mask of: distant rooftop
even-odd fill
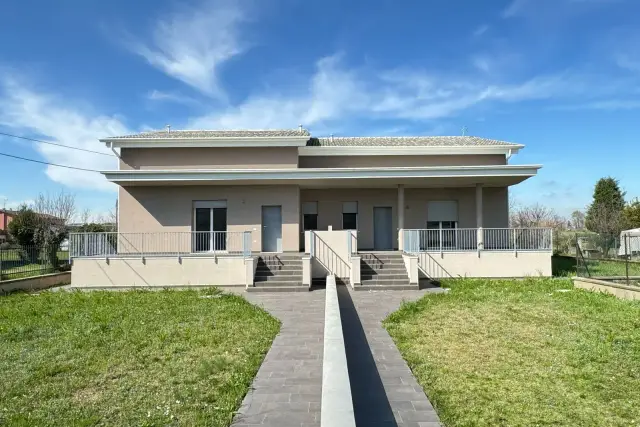
[[[250,130],[168,130],[163,130],[153,131],[121,136],[105,138],[108,139],[166,139],[170,138],[181,139],[197,139],[220,138],[265,137],[291,137],[310,136],[309,130],[303,129],[272,129]]]
[[[436,147],[459,146],[517,146],[518,144],[502,141],[471,136],[426,136],[404,137],[335,137],[311,138],[306,146],[348,147],[365,147],[388,146],[432,146]]]

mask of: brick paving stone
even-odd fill
[[[281,329],[266,357],[232,424],[233,427],[247,427],[251,426],[274,427],[304,426],[315,427],[320,426],[320,404],[321,398],[325,292],[320,290],[311,292],[279,293],[243,293],[244,297],[251,302],[262,307],[282,322]]]
[[[232,424],[233,427],[265,426],[270,427],[316,427],[320,425],[325,294],[324,289],[306,293],[244,293],[243,296],[281,320],[282,326]],[[354,292],[342,286],[338,289],[357,426],[369,427],[436,427],[441,425],[434,409],[381,323],[386,316],[397,309],[403,301],[414,300],[433,290],[411,291],[388,291]]]

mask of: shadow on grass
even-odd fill
[[[554,255],[552,258],[552,274],[554,277],[561,276],[559,277],[575,276],[577,271],[577,261],[575,257],[558,255]]]

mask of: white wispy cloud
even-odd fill
[[[489,75],[483,78],[476,75],[457,76],[425,70],[399,69],[375,71],[345,67],[340,56],[333,56],[317,61],[315,73],[310,77],[305,90],[289,95],[273,91],[252,96],[237,105],[215,110],[208,114],[190,119],[188,126],[194,128],[292,128],[301,123],[317,132],[317,128],[332,129],[359,120],[365,121],[398,119],[416,123],[433,121],[454,116],[482,104],[515,103],[539,100],[556,100],[568,103],[601,100],[630,86],[628,82],[607,82],[595,80],[591,76],[567,72],[538,76],[514,82],[504,82]]]
[[[486,33],[489,29],[490,28],[489,25],[485,24],[484,24],[482,25],[481,25],[474,30],[472,34],[475,37],[479,37]]]
[[[34,200],[30,199],[18,200],[9,198],[8,196],[0,195],[0,208],[10,210],[15,210],[19,209],[22,205],[31,206],[34,204]]]
[[[73,107],[67,98],[48,93],[38,92],[12,76],[0,76],[0,126],[11,129],[15,132],[66,145],[112,154],[113,153],[97,140],[102,137],[131,133],[117,117],[88,113],[91,109],[84,106]],[[37,150],[47,162],[98,170],[113,169],[117,167],[117,158],[94,154],[45,144],[33,143]],[[114,191],[116,187],[107,182],[101,174],[56,167],[47,165],[46,174],[51,180],[73,188],[81,188]]]
[[[246,46],[241,40],[239,29],[240,24],[246,20],[247,15],[239,0],[206,0],[197,7],[187,7],[182,4],[180,10],[163,17],[156,22],[148,43],[130,36],[126,47],[146,59],[150,64],[166,74],[185,83],[206,95],[222,100],[226,100],[226,94],[219,81],[220,68],[227,61],[243,52]]]
[[[534,14],[543,15],[550,13],[556,14],[560,12],[564,13],[569,12],[577,12],[584,8],[604,6],[621,3],[623,3],[628,0],[512,0],[503,10],[501,14],[503,18],[509,18],[526,16]]]
[[[168,92],[157,90],[152,90],[146,94],[146,98],[151,101],[166,102],[171,102],[179,104],[188,105],[200,105],[200,102],[194,98],[175,92]]]

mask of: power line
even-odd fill
[[[47,162],[43,161],[16,156],[4,153],[0,153],[0,156],[3,156],[21,160],[26,161],[42,164],[52,166],[84,171],[100,173],[99,171],[95,170],[77,167],[52,163]]]
[[[87,152],[95,154],[99,154],[105,156],[118,157],[112,154],[96,151],[88,149],[70,146],[58,143],[36,139],[21,136],[0,132],[0,135],[8,136],[9,137],[21,139],[29,141],[57,146],[75,150]]]

